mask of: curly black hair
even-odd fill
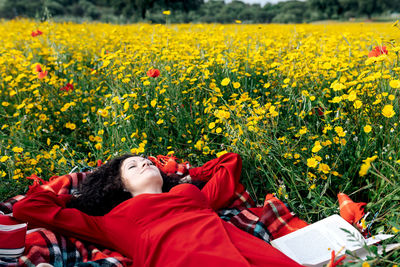
[[[122,202],[132,198],[131,193],[126,191],[121,178],[121,166],[124,160],[137,155],[127,154],[115,158],[91,172],[80,185],[77,195],[75,193],[66,207],[75,208],[90,215],[97,216],[105,215]],[[175,176],[171,177],[161,172],[163,183],[162,192],[168,192],[173,187],[181,183],[180,178],[182,177]],[[191,182],[195,185],[200,188],[204,187],[205,182]]]

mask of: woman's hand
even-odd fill
[[[190,166],[189,162],[177,163],[177,158],[172,155],[170,156],[157,155],[159,156],[155,157],[149,156],[148,159],[154,163],[160,170],[168,176],[176,177],[181,178],[187,175],[189,171]]]

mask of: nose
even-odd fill
[[[149,161],[145,160],[144,162],[143,160],[142,167],[142,168],[150,166],[150,165]]]

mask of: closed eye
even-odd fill
[[[136,165],[132,165],[127,169],[130,169],[136,167]]]

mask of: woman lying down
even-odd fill
[[[218,266],[301,266],[269,244],[256,237],[251,235],[224,221],[215,212],[227,205],[234,197],[236,188],[240,185],[239,181],[242,165],[240,156],[233,153],[227,153],[199,167],[187,170],[193,181],[206,182],[201,190],[196,185],[185,183],[171,187],[165,183],[161,172],[148,158],[132,155],[125,155],[114,159],[103,165],[87,176],[78,195],[74,196],[69,199],[58,197],[50,185],[39,186],[27,197],[15,204],[13,214],[17,219],[28,222],[31,226],[44,227],[59,233],[95,243],[117,251],[133,260],[133,266],[186,266],[191,267]]]

